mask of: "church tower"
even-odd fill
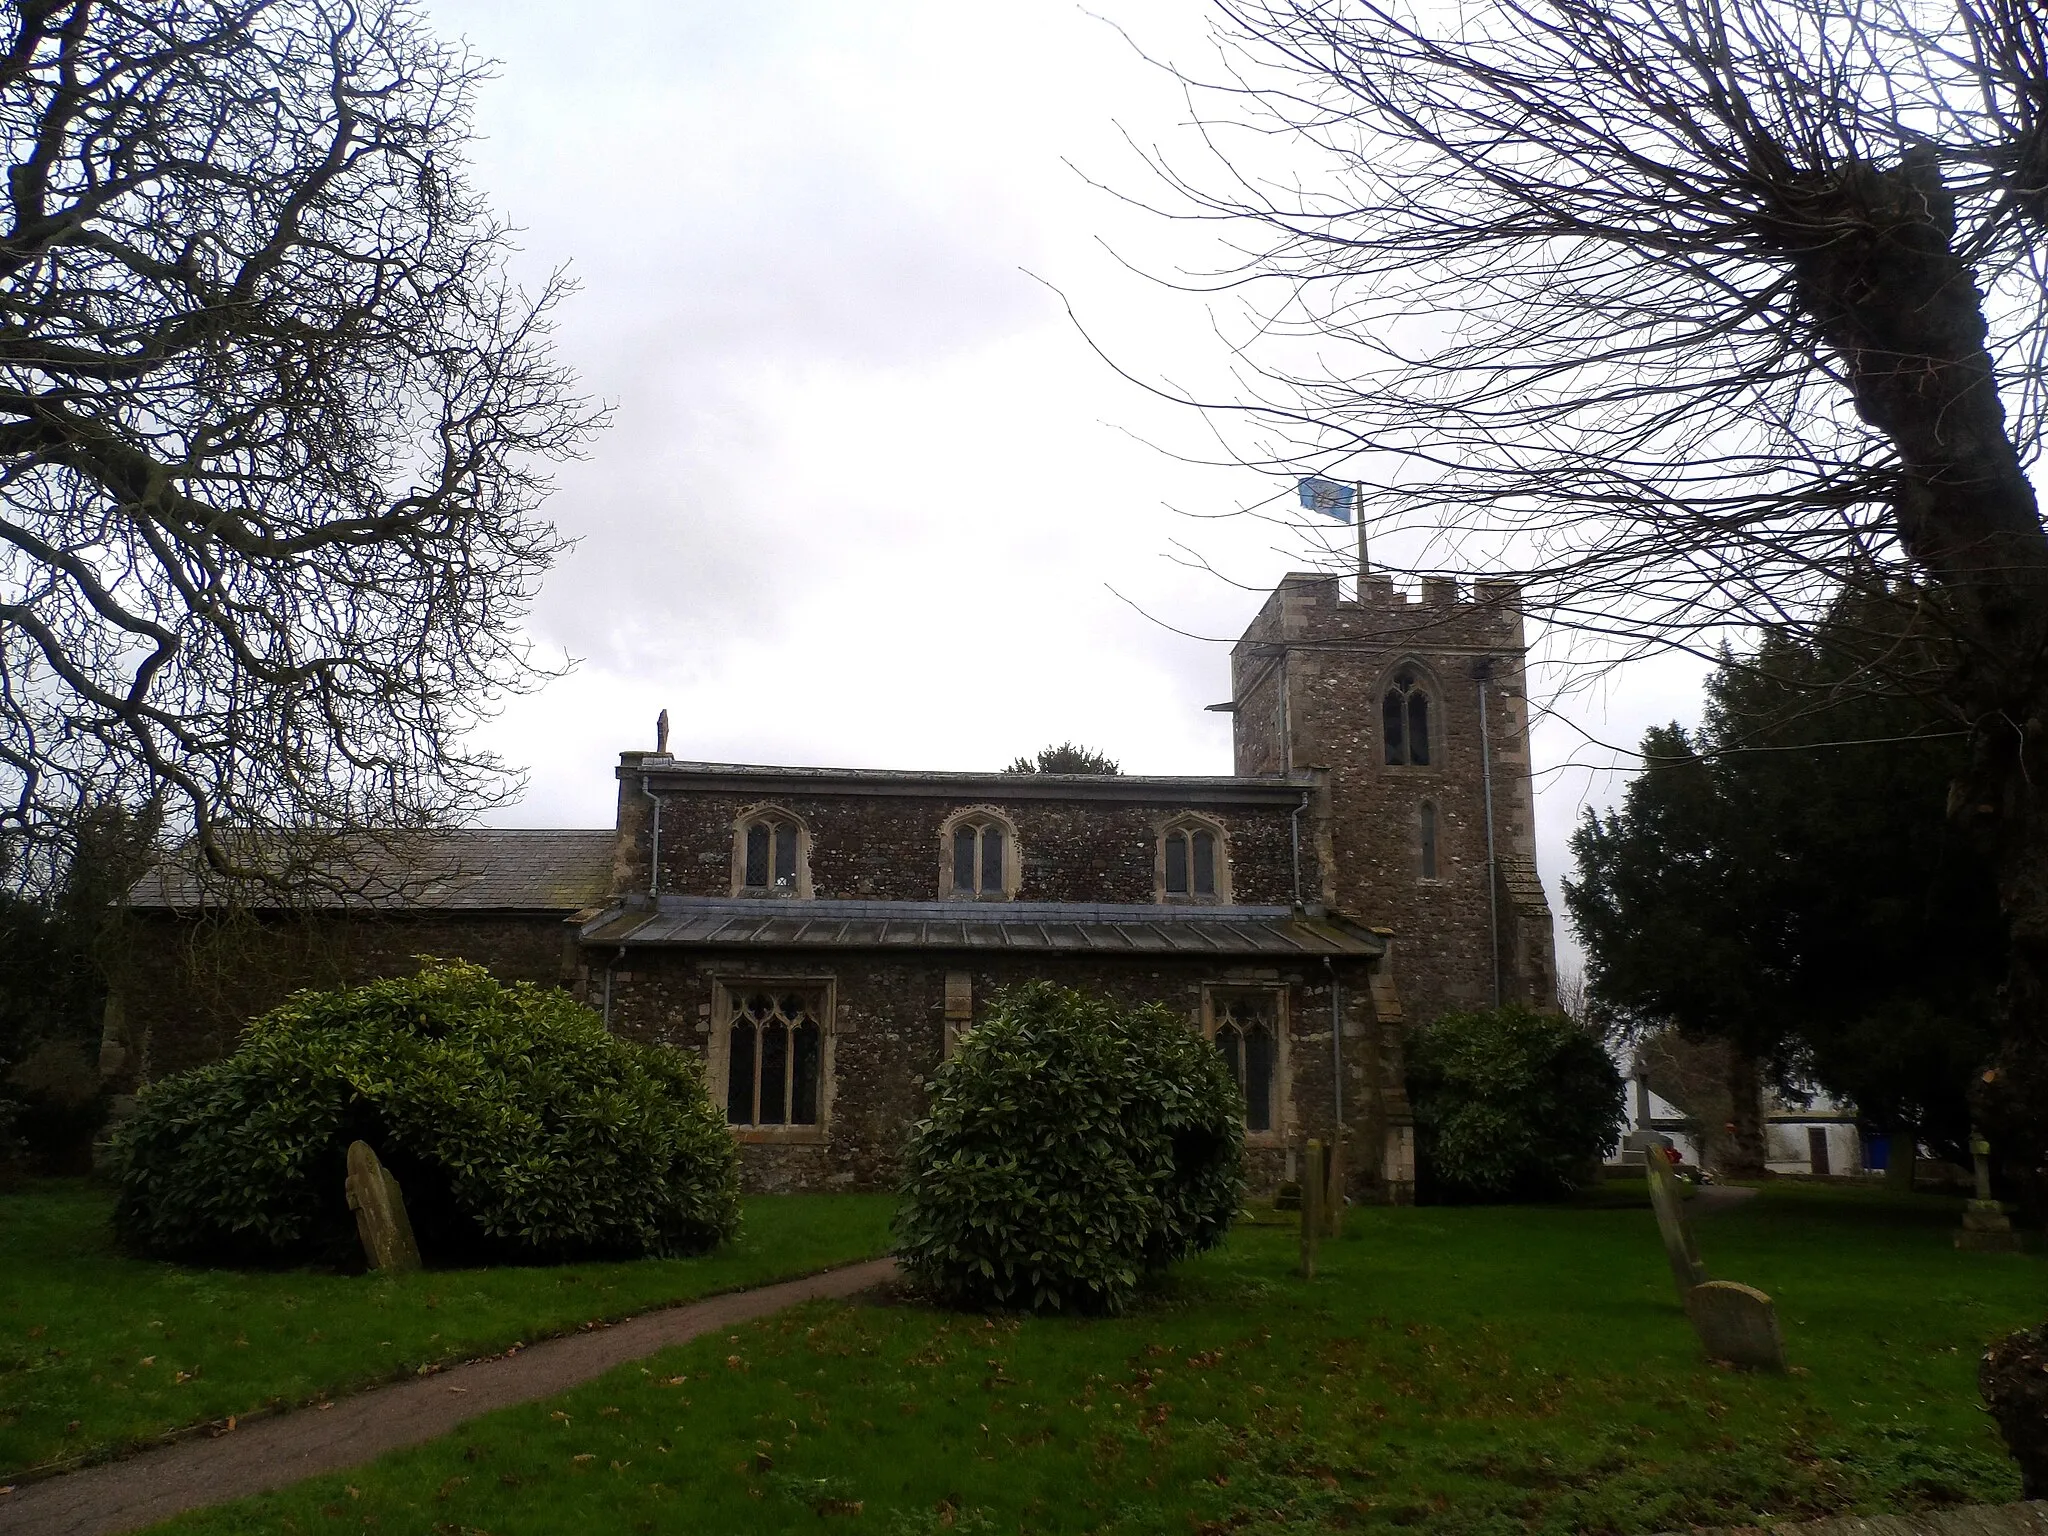
[[[1523,620],[1515,584],[1483,581],[1464,593],[1453,579],[1425,579],[1418,600],[1403,595],[1388,575],[1363,576],[1356,601],[1342,597],[1333,577],[1294,572],[1283,579],[1232,652],[1236,774],[1300,779],[1308,798],[1302,835],[1303,895],[1392,935],[1394,980],[1408,1019],[1422,1023],[1446,1011],[1521,1000],[1546,1009],[1556,1004],[1553,922],[1536,870]]]

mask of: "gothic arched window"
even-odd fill
[[[1431,760],[1429,698],[1414,674],[1405,670],[1396,676],[1383,698],[1382,715],[1385,761],[1391,766],[1427,766]]]
[[[1272,992],[1214,992],[1210,997],[1214,1043],[1243,1094],[1245,1105],[1245,1127],[1248,1132],[1269,1132],[1276,1128],[1279,1046],[1276,998]]]
[[[1015,895],[1019,868],[1015,831],[1008,818],[992,808],[976,808],[954,814],[942,829],[941,895],[958,898],[1009,899]]]
[[[1158,889],[1161,900],[1220,900],[1228,898],[1227,855],[1219,828],[1199,820],[1187,819],[1170,824],[1161,833],[1158,867]]]
[[[744,994],[733,997],[728,1039],[726,1100],[728,1123],[736,1127],[813,1126],[819,1124],[822,1065],[822,999],[815,990],[792,990]]]
[[[753,812],[742,818],[736,830],[734,895],[795,897],[809,894],[806,837],[801,822],[787,813],[772,809]]]

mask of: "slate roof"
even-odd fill
[[[1386,950],[1382,937],[1337,917],[1309,917],[1286,907],[1221,906],[1215,907],[1041,903],[804,901],[663,896],[655,908],[614,907],[581,927],[583,941],[601,947],[824,948],[882,950],[949,950],[1264,957],[1376,957]]]
[[[290,892],[254,887],[239,894],[247,905],[261,909],[308,907],[323,910],[574,913],[604,904],[610,893],[616,834],[610,829],[462,829],[393,839],[376,834],[341,839],[312,858]],[[224,894],[202,877],[196,863],[172,862],[148,873],[129,891],[129,904],[134,908],[190,910],[221,900]]]

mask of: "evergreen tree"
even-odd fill
[[[1589,951],[1589,998],[1622,1026],[1676,1025],[1686,1034],[1728,1038],[1737,1052],[1851,1099],[1868,1120],[1959,1153],[1969,1131],[1968,1089],[1997,1048],[1995,998],[2007,957],[1991,864],[1946,815],[1950,786],[1966,769],[1967,741],[1907,679],[1950,667],[1932,609],[1906,623],[1896,593],[1881,601],[1845,594],[1811,635],[1770,634],[1750,656],[1727,655],[1709,682],[1706,719],[1697,732],[1662,726],[1644,738],[1645,767],[1616,813],[1588,817],[1572,841],[1579,875],[1567,883],[1567,908]]]
[[[1013,774],[1069,774],[1117,776],[1121,774],[1120,764],[1105,754],[1071,742],[1041,749],[1034,758],[1020,756],[1002,771]]]

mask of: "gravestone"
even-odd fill
[[[1686,1314],[1709,1358],[1748,1368],[1782,1370],[1786,1367],[1773,1301],[1759,1290],[1732,1282],[1709,1280],[1683,1209],[1683,1197],[1677,1178],[1659,1148],[1647,1148],[1646,1177],[1667,1256]]]
[[[1683,1209],[1683,1194],[1669,1163],[1659,1148],[1646,1148],[1645,1173],[1653,1207],[1668,1259],[1682,1303],[1694,1288],[1707,1280],[1707,1272],[1701,1260]]]
[[[1782,1371],[1786,1368],[1782,1339],[1771,1298],[1758,1290],[1735,1282],[1706,1280],[1692,1287],[1685,1299],[1686,1312],[1709,1358],[1745,1368]]]
[[[398,1183],[367,1144],[357,1140],[348,1147],[346,1189],[348,1205],[355,1212],[358,1230],[371,1270],[405,1272],[421,1268],[421,1258]]]

